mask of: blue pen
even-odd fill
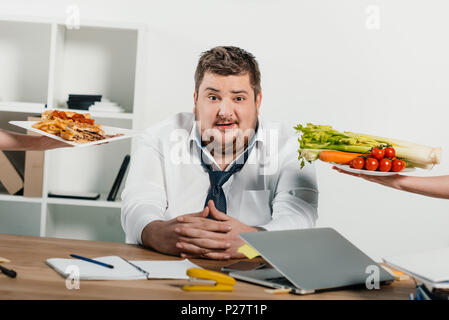
[[[114,266],[109,264],[103,263],[92,259],[77,255],[73,254],[70,254],[70,256],[75,258],[79,259],[93,263],[109,268],[114,268]]]

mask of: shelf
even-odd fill
[[[10,101],[12,102],[5,101],[1,101],[0,104],[0,111],[9,112],[30,113],[41,113],[43,109],[44,111],[45,109],[45,104],[39,103],[32,103],[24,102]]]
[[[42,198],[37,198],[27,197],[16,195],[12,195],[0,194],[0,201],[20,202],[33,203],[40,203],[42,202]]]
[[[131,113],[124,113],[104,112],[94,112],[86,110],[67,109],[57,108],[52,108],[54,109],[69,112],[85,113],[89,113],[90,114],[92,118],[102,118],[119,119],[123,119],[132,120],[133,118],[133,114]]]
[[[25,130],[9,124],[11,120],[26,121],[29,116],[38,116],[47,110],[57,110],[87,113],[101,125],[137,130],[137,120],[141,119],[146,102],[147,44],[147,27],[142,24],[131,24],[114,21],[82,21],[80,29],[67,29],[64,19],[44,17],[23,17],[6,16],[0,13],[0,119],[0,128],[25,134]],[[126,241],[120,219],[121,201],[105,201],[125,156],[133,152],[133,139],[126,139],[95,148],[66,148],[46,151],[43,175],[43,194],[56,190],[70,192],[99,192],[102,196],[97,200],[86,200],[42,197],[33,198],[7,194],[3,189],[0,194],[0,232],[110,241]],[[124,108],[124,113],[104,112],[95,112],[67,108],[68,94],[99,94]],[[24,167],[26,151],[8,151],[8,156],[12,156],[19,169]],[[123,191],[126,174],[117,195]]]
[[[52,204],[66,205],[75,206],[102,207],[113,208],[121,208],[121,202],[119,201],[106,201],[107,196],[102,194],[98,200],[83,200],[79,199],[59,198],[47,198],[47,203]]]
[[[125,242],[125,234],[121,226],[120,210],[104,207],[93,208],[88,206],[71,206],[56,204],[49,204],[48,207],[46,225],[46,236],[51,237],[76,239],[100,241]]]
[[[101,195],[99,200],[86,200],[58,198],[47,198],[46,202],[50,204],[57,204],[77,206],[105,207],[112,208],[121,208],[121,201],[106,201],[106,195]],[[17,195],[10,195],[0,194],[0,201],[12,202],[33,203],[40,203],[44,200],[41,198],[24,197]]]
[[[6,112],[27,113],[40,114],[47,110],[57,110],[73,112],[82,113],[90,113],[93,119],[94,118],[122,119],[129,120],[133,120],[133,113],[124,113],[102,112],[93,112],[86,110],[69,109],[55,108],[45,108],[44,104],[35,103],[17,102],[0,102],[0,112]]]
[[[73,148],[57,149],[48,151],[48,160],[46,165],[49,167],[47,178],[47,188],[48,192],[70,192],[74,193],[91,192],[97,192],[103,195],[109,194],[119,171],[123,161],[126,155],[131,154],[131,143],[130,139],[121,140],[94,148]],[[126,174],[121,185],[126,181]],[[105,203],[110,206],[110,201]],[[86,204],[92,203],[88,201]],[[101,199],[106,199],[106,196]]]

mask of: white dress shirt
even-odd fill
[[[209,175],[200,163],[201,150],[208,157],[214,167],[219,168],[211,154],[199,143],[199,135],[193,113],[180,113],[148,129],[138,138],[131,160],[130,168],[122,196],[122,205],[121,222],[126,235],[126,242],[142,244],[141,235],[145,226],[155,220],[170,220],[181,215],[203,211],[210,184]],[[263,227],[267,230],[279,230],[309,228],[314,226],[317,218],[318,193],[314,165],[308,165],[301,169],[298,159],[298,142],[293,129],[287,129],[276,123],[266,123],[259,118],[258,130],[249,145],[249,156],[246,163],[240,171],[232,175],[222,187],[226,197],[227,215],[236,218],[246,225]]]

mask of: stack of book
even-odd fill
[[[441,248],[392,257],[385,258],[383,259],[385,263],[393,268],[403,272],[409,275],[415,279],[417,283],[416,300],[449,300],[449,248]]]

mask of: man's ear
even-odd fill
[[[195,113],[197,98],[198,98],[196,90],[195,90],[193,94],[194,103],[193,112],[194,113]]]
[[[256,102],[257,114],[259,115],[260,106],[261,106],[262,97],[262,93],[261,91],[257,94],[256,98]]]

